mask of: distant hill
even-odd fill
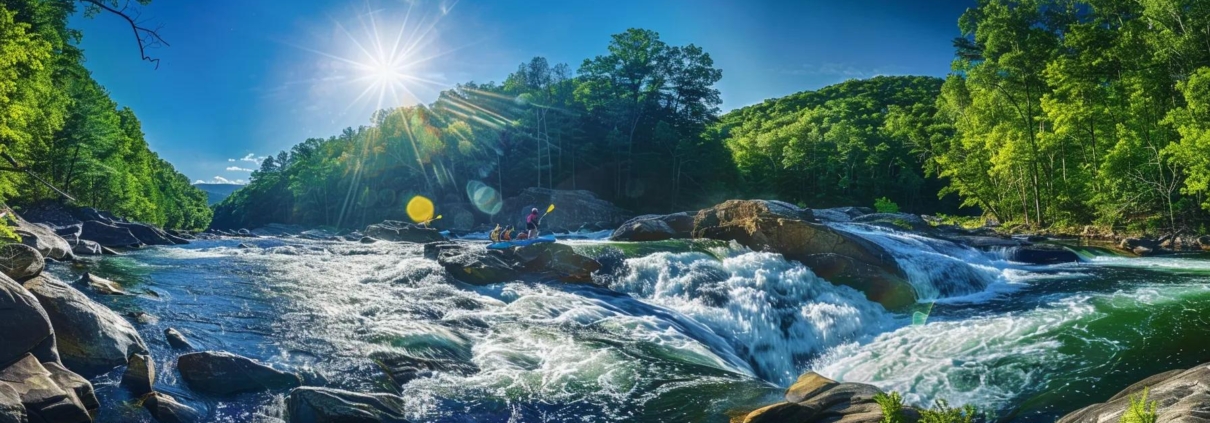
[[[241,188],[245,185],[232,184],[202,183],[198,183],[193,185],[207,193],[208,201],[209,206],[220,202],[240,188]]]

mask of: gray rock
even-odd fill
[[[73,392],[77,398],[91,416],[95,417],[100,407],[99,401],[95,394],[94,388],[88,380],[81,376],[67,369],[59,363],[53,362],[45,362],[41,364],[51,373],[51,378],[63,389]]]
[[[88,377],[95,376],[127,363],[128,357],[133,354],[148,352],[147,347],[131,324],[108,308],[93,301],[74,288],[60,281],[42,275],[28,281],[24,286],[39,302],[45,310],[54,328],[62,361],[69,369]]]
[[[18,281],[23,281],[38,275],[42,272],[45,264],[42,256],[40,252],[34,248],[27,245],[11,243],[9,244],[0,245],[0,271],[11,278]]]
[[[840,383],[814,373],[810,372],[801,376],[796,383],[787,390],[785,397],[787,401],[771,405],[751,412],[742,421],[748,423],[781,423],[785,422],[802,423],[879,423],[882,419],[881,408],[873,398],[882,391],[870,385],[855,383]],[[908,421],[918,421],[918,411],[910,407],[905,407],[904,414]]]
[[[406,423],[403,398],[387,394],[364,394],[325,388],[303,387],[292,390],[287,400],[288,423],[322,423],[365,422]]]
[[[376,243],[378,240],[374,238],[367,236],[360,238],[359,242],[363,244],[369,244]]]
[[[476,285],[483,285],[521,280],[538,281],[556,281],[570,283],[591,283],[593,273],[601,268],[600,262],[578,254],[569,245],[554,243],[541,243],[528,246],[503,250],[487,250],[483,246],[448,242],[425,244],[425,256],[440,263],[452,277],[465,283]]]
[[[100,255],[104,254],[101,245],[94,241],[80,239],[76,241],[72,246],[72,251],[77,255]]]
[[[204,415],[196,409],[181,403],[171,396],[161,393],[153,392],[143,397],[143,405],[156,420],[161,423],[194,423],[202,421]]]
[[[195,347],[186,339],[182,333],[173,328],[165,328],[164,333],[165,337],[170,346],[177,349],[187,350],[191,350]]]
[[[1009,251],[1008,259],[1012,261],[1040,265],[1045,265],[1063,263],[1080,262],[1079,256],[1071,250],[1056,245],[1044,244],[1037,245],[1027,246],[1014,248]]]
[[[86,272],[75,283],[80,286],[85,286],[102,295],[126,295],[126,292],[115,282]]]
[[[15,231],[22,239],[22,243],[36,249],[46,258],[62,261],[69,261],[74,259],[71,247],[68,242],[58,235],[46,225],[42,224],[29,223],[18,217],[17,219],[18,223]]]
[[[853,222],[863,223],[898,230],[903,230],[919,232],[929,232],[934,228],[918,215],[907,213],[875,213],[860,216],[853,219]]]
[[[691,238],[694,222],[694,216],[686,212],[666,215],[644,215],[629,220],[618,227],[610,236],[610,240],[619,241],[657,241],[671,239]]]
[[[81,239],[93,241],[104,247],[127,247],[140,244],[139,239],[133,235],[129,229],[118,226],[112,223],[103,222],[94,220],[83,221],[83,230],[81,235]]]
[[[431,377],[438,373],[448,373],[463,376],[468,376],[479,372],[480,370],[463,351],[452,348],[448,349],[434,348],[433,351],[426,352],[426,357],[421,357],[400,353],[377,353],[370,355],[373,360],[390,378],[397,387],[401,387],[418,378]]]
[[[441,241],[446,239],[438,230],[430,228],[425,228],[420,226],[397,221],[384,221],[384,222],[367,226],[365,230],[365,235],[376,239],[388,241],[422,243]]]
[[[14,389],[31,420],[58,423],[85,423],[93,421],[87,408],[77,396],[76,391],[70,387],[60,386],[51,371],[45,367],[32,355],[26,355],[22,359],[6,368],[0,370],[0,384],[7,384]]]
[[[160,229],[153,226],[141,223],[133,223],[115,222],[114,225],[118,227],[127,229],[133,236],[139,240],[139,243],[147,245],[175,245],[176,243],[169,238],[169,234]]]
[[[849,222],[856,218],[869,214],[874,213],[874,210],[862,207],[836,207],[838,208],[816,209],[812,209],[813,214],[816,219],[823,222]]]
[[[1149,389],[1147,402],[1158,402],[1157,423],[1167,423],[1172,422],[1191,423],[1210,422],[1210,364],[1203,364],[1187,370],[1175,370],[1155,375],[1129,386],[1105,402],[1091,405],[1062,417],[1056,423],[1099,422],[1116,422],[1120,420],[1123,413],[1129,408],[1131,397],[1140,395],[1145,388]]]
[[[123,374],[121,384],[127,388],[134,396],[141,396],[152,392],[156,376],[154,362],[148,354],[134,354],[129,360],[127,368]]]
[[[21,403],[19,395],[15,389],[6,383],[0,382],[0,423],[28,423],[28,416],[26,412],[25,406]]]
[[[243,392],[255,392],[298,387],[301,382],[298,376],[271,368],[244,357],[224,352],[208,352],[185,353],[177,359],[177,366],[183,380],[191,387],[200,392],[222,395],[228,395]]]
[[[0,342],[0,366],[4,366],[22,358],[27,353],[33,353],[40,362],[58,361],[59,357],[57,352],[53,327],[47,314],[37,299],[19,284],[8,277],[0,273],[0,334],[3,334],[3,342]]]

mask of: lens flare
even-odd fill
[[[477,209],[484,213],[491,215],[495,215],[501,210],[503,205],[499,194],[497,190],[479,181],[473,180],[467,183],[466,189],[469,200]]]
[[[428,198],[421,196],[414,196],[408,203],[406,209],[408,215],[415,223],[421,223],[433,220],[435,208],[433,202]]]

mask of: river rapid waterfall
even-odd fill
[[[177,328],[203,349],[226,350],[299,373],[308,385],[400,394],[408,403],[409,418],[416,422],[726,421],[728,411],[775,401],[801,373],[812,370],[841,381],[862,382],[903,393],[910,403],[927,404],[939,398],[986,407],[1015,422],[1050,421],[1083,405],[1105,399],[1132,382],[1161,371],[1210,360],[1210,256],[1183,255],[1160,258],[1124,258],[1077,248],[1083,262],[1042,267],[1010,262],[1002,252],[979,250],[910,233],[855,224],[833,224],[833,228],[872,241],[892,254],[921,300],[909,310],[888,311],[852,288],[835,285],[779,255],[719,242],[669,241],[652,246],[589,240],[564,241],[605,264],[594,285],[507,283],[478,287],[455,282],[419,245],[381,242],[373,244],[271,238],[203,241],[180,247],[146,249],[101,259],[88,266],[55,265],[48,269],[68,281],[87,271],[121,282],[133,296],[93,297],[121,314],[141,317],[137,327],[157,359],[158,388],[224,422],[279,422],[285,402],[281,393],[250,394],[219,400],[192,393],[175,376],[175,352],[164,342],[163,329]],[[402,383],[384,371],[383,363],[400,354],[458,365]],[[103,405],[132,401],[118,385],[120,370],[94,381]],[[107,422],[149,421],[142,409],[121,406],[100,415]]]

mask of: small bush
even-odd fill
[[[979,411],[972,405],[965,405],[959,408],[951,408],[946,401],[942,399],[937,399],[931,409],[920,409],[921,418],[918,423],[974,423]],[[985,417],[984,421],[989,421],[993,419]]]
[[[1120,423],[1156,423],[1158,415],[1157,411],[1158,407],[1158,402],[1154,401],[1148,404],[1147,399],[1149,392],[1149,388],[1145,388],[1140,396],[1131,395],[1130,399],[1131,403],[1129,407],[1123,414],[1120,419]]]
[[[882,197],[875,200],[874,209],[879,213],[898,213],[900,210],[898,204],[886,197]]]
[[[903,412],[903,400],[901,395],[897,392],[891,392],[889,395],[885,393],[880,393],[874,396],[874,400],[881,406],[882,412],[882,418],[881,423],[905,423],[905,418]]]

